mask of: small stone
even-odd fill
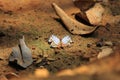
[[[102,51],[100,52],[99,53],[97,57],[99,59],[109,56],[112,52],[113,54],[113,49],[108,47],[102,47]]]

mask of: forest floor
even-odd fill
[[[51,5],[54,2],[60,6],[69,16],[74,17],[73,13],[74,14],[76,14],[79,10],[79,8],[75,6],[75,5],[72,0],[45,0],[47,1],[41,0],[42,1],[36,0],[32,0],[29,2],[30,0],[26,0],[25,4],[18,4],[15,0],[15,2],[10,2],[12,1],[8,0],[8,5],[10,6],[2,6],[0,5],[0,54],[0,80],[13,80],[12,78],[6,77],[8,76],[12,73],[14,73],[19,76],[18,80],[34,80],[34,74],[35,70],[39,69],[44,68],[49,71],[49,72],[51,76],[50,76],[46,78],[47,80],[51,79],[56,80],[62,80],[60,79],[67,80],[65,79],[74,80],[102,80],[100,79],[109,80],[119,80],[120,78],[120,49],[120,21],[119,21],[115,23],[106,25],[98,28],[95,32],[91,34],[86,36],[74,35],[67,31],[61,23],[61,22],[58,16],[56,15],[54,10]],[[22,70],[16,69],[10,66],[9,63],[9,57],[12,51],[12,48],[18,44],[18,40],[23,34],[25,37],[25,41],[27,45],[31,50],[32,52],[32,56],[34,60],[33,64],[26,69]],[[73,42],[70,47],[67,47],[58,49],[50,48],[50,44],[49,46],[48,41],[49,37],[53,34],[61,38],[62,38],[67,35],[70,35],[73,41]],[[114,51],[112,55],[103,59],[97,59],[97,54],[101,51],[102,43],[106,43],[104,42],[109,42],[113,45],[108,46]],[[120,1],[114,1],[110,0],[113,2],[104,5],[109,7],[112,13],[112,15],[117,16],[115,15],[120,15]],[[58,77],[55,75],[58,74],[63,70],[67,69],[71,75],[76,70],[78,70],[78,74],[70,76]],[[4,1],[0,0],[0,3],[1,4],[4,5]],[[5,0],[6,2],[7,4],[7,0]],[[24,0],[20,0],[23,1],[24,3]],[[16,5],[14,3],[16,2]]]

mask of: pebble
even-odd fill
[[[113,54],[113,49],[108,47],[104,47],[100,48],[102,49],[101,53],[100,51],[97,57],[99,59],[109,56],[112,52]]]

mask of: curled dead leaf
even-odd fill
[[[100,3],[96,3],[94,6],[94,7],[91,8],[85,12],[87,17],[89,21],[92,25],[99,25],[102,19],[103,14],[105,10],[101,4]]]
[[[9,62],[11,66],[20,66],[22,68],[26,68],[31,65],[33,61],[31,51],[26,45],[24,40],[24,37],[18,41],[20,42],[18,46],[14,47],[13,46],[13,50],[9,58]]]
[[[57,4],[53,3],[52,3],[54,10],[55,8],[56,13],[61,19],[66,26],[65,26],[69,31],[70,32],[73,34],[79,34],[80,35],[89,34],[93,32],[97,29],[97,27],[89,26],[79,22],[69,17]]]

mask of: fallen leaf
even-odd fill
[[[24,41],[24,37],[18,41],[20,41],[20,44],[18,46],[14,47],[12,52],[9,58],[9,61],[12,66],[14,65],[18,66],[17,65],[23,68],[26,68],[31,65],[33,61],[31,51],[26,45]]]

